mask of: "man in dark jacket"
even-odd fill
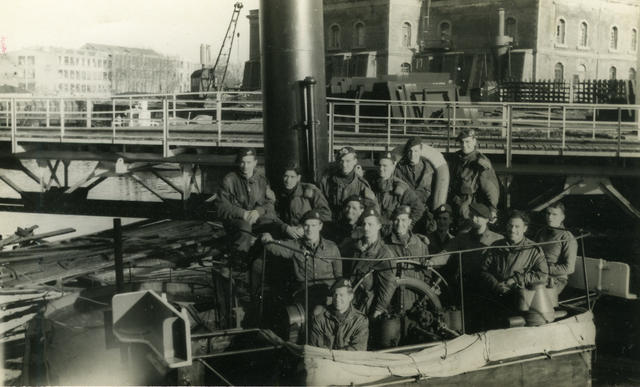
[[[339,278],[331,288],[332,299],[332,303],[331,307],[315,317],[311,327],[309,344],[314,346],[337,350],[366,351],[369,333],[368,328],[368,321],[367,317],[351,305],[354,297],[353,289],[350,280],[343,278]]]
[[[326,224],[332,220],[332,214],[326,199],[320,190],[313,184],[301,182],[301,172],[298,166],[294,164],[290,164],[284,169],[282,189],[277,194],[275,206],[276,212],[279,218],[283,222],[281,226],[283,234],[292,239],[297,239],[303,236],[302,217],[313,208],[320,213],[322,222]]]
[[[366,207],[363,198],[354,195],[345,199],[341,213],[336,215],[336,221],[332,223],[330,229],[324,234],[330,239],[335,241],[339,246],[346,240],[350,238],[358,238],[357,234],[358,230],[358,223],[363,212]]]
[[[379,212],[374,208],[366,208],[361,217],[361,222],[363,233],[361,238],[349,240],[340,246],[343,257],[363,259],[350,263],[350,270],[346,270],[354,283],[362,282],[362,292],[357,295],[356,306],[374,318],[379,316],[386,312],[396,287],[394,270],[390,258],[395,257],[382,240],[380,235],[381,223]]]
[[[337,160],[338,166],[322,177],[319,186],[327,201],[333,214],[339,213],[345,199],[354,195],[370,200],[377,208],[378,204],[376,198],[367,181],[356,170],[358,161],[355,149],[351,147],[344,147],[339,152]]]
[[[255,239],[251,233],[265,232],[279,226],[274,209],[275,195],[271,189],[266,178],[262,174],[256,173],[257,159],[255,149],[245,148],[240,151],[237,156],[238,170],[231,172],[225,176],[214,204],[218,217],[222,219],[226,230],[230,235],[235,248],[242,252],[248,252]]]
[[[410,185],[414,190],[423,204],[427,207],[427,201],[431,195],[432,185],[434,170],[426,158],[422,157],[422,140],[418,137],[413,137],[405,144],[403,158],[399,161],[395,171],[395,175]]]
[[[421,218],[425,210],[425,204],[405,181],[393,175],[397,166],[395,155],[390,152],[385,152],[380,155],[378,172],[378,177],[373,186],[373,190],[380,206],[381,214],[383,218],[383,225],[391,224],[393,212],[401,206],[408,206],[411,210],[410,218],[411,220],[411,226]]]
[[[460,144],[460,150],[454,154],[451,167],[450,201],[452,205],[456,222],[460,225],[469,219],[469,205],[474,201],[484,204],[490,208],[494,217],[498,206],[500,186],[495,172],[489,159],[477,150],[477,142],[475,129],[464,128],[457,138]]]

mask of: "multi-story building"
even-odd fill
[[[5,54],[1,54],[0,57],[0,85],[5,85],[14,87],[18,87],[18,85],[23,75],[20,68]]]

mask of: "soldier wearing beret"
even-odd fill
[[[309,344],[314,346],[331,349],[339,350],[364,351],[367,349],[367,345],[369,334],[367,317],[353,306],[354,291],[350,280],[345,278],[339,278],[333,285],[331,289],[332,301],[331,307],[315,317],[311,327]]]
[[[233,240],[234,247],[239,251],[248,252],[255,239],[251,233],[269,230],[279,226],[274,208],[275,194],[271,189],[265,176],[256,172],[257,158],[255,150],[251,148],[244,148],[237,154],[237,170],[229,173],[224,177],[216,199],[214,203],[218,217],[223,220],[226,230]]]
[[[378,163],[378,177],[373,186],[373,190],[380,205],[380,209],[384,224],[391,224],[393,213],[401,206],[408,206],[411,211],[410,215],[411,227],[421,218],[425,210],[425,204],[418,196],[414,190],[404,181],[394,175],[396,167],[396,156],[390,152],[385,152],[380,155]]]
[[[494,216],[497,209],[499,198],[499,183],[495,172],[489,159],[477,150],[477,142],[475,130],[467,128],[462,130],[457,139],[460,144],[460,150],[455,153],[451,165],[451,180],[449,197],[453,208],[454,214],[460,225],[462,219],[469,219],[469,205],[474,201],[484,204],[490,208]]]
[[[332,214],[326,199],[318,187],[313,184],[301,182],[301,171],[297,165],[291,163],[284,168],[282,189],[277,192],[275,207],[278,217],[283,222],[281,226],[283,234],[292,239],[297,239],[303,236],[302,218],[304,214],[313,209],[319,212],[323,223],[329,223],[332,219]]]
[[[430,243],[429,248],[431,253],[439,253],[443,250],[445,246],[453,237],[450,231],[453,221],[451,205],[444,204],[434,210],[434,215],[436,226],[436,230],[428,234],[427,233]],[[434,257],[436,261],[440,261],[438,257]],[[444,262],[440,263],[444,265]]]
[[[355,149],[351,147],[343,147],[339,152],[337,160],[338,167],[334,169],[330,170],[329,174],[322,177],[319,186],[322,192],[328,201],[332,213],[336,214],[340,212],[343,203],[346,198],[355,195],[368,199],[377,206],[378,204],[375,196],[368,183],[361,174],[356,171],[358,161]]]
[[[416,192],[420,201],[426,206],[431,194],[434,169],[426,158],[422,157],[422,139],[418,137],[412,137],[405,145],[403,151],[403,158],[399,161],[395,170],[395,175],[404,181],[408,183],[411,188]]]
[[[340,246],[343,257],[357,258],[361,260],[349,262],[349,272],[351,280],[355,283],[361,282],[361,291],[357,295],[356,306],[374,318],[380,316],[387,310],[395,289],[395,276],[392,264],[388,258],[394,258],[393,254],[381,239],[380,230],[382,226],[380,213],[374,208],[370,207],[363,212],[360,222],[363,230],[362,237],[349,240]]]

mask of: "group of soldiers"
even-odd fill
[[[476,314],[486,314],[487,303],[474,296],[492,297],[499,301],[518,289],[543,283],[562,291],[575,264],[577,245],[574,237],[563,226],[564,208],[560,202],[547,209],[547,225],[535,237],[536,242],[555,241],[559,243],[538,245],[525,236],[530,221],[525,213],[513,210],[507,218],[504,236],[490,230],[488,225],[495,222],[500,192],[498,179],[489,159],[478,150],[476,134],[473,129],[464,129],[457,138],[460,148],[449,162],[450,180],[447,203],[436,203],[431,199],[436,168],[423,152],[428,145],[416,137],[409,140],[400,152],[383,152],[377,156],[377,172],[370,177],[364,172],[352,147],[340,148],[335,162],[317,184],[302,181],[301,169],[293,163],[285,167],[274,192],[266,178],[255,170],[258,162],[255,149],[242,149],[237,157],[237,169],[224,177],[215,204],[218,216],[223,222],[233,249],[251,258],[251,279],[254,291],[268,263],[262,260],[262,248],[271,257],[292,263],[293,272],[285,277],[276,275],[276,281],[289,283],[286,293],[299,302],[306,293],[311,317],[310,344],[335,349],[363,350],[367,348],[369,319],[377,319],[388,311],[396,286],[396,259],[410,257],[425,265],[439,266],[454,284],[463,279],[465,307],[471,321]],[[424,271],[407,269],[402,274],[425,279]],[[461,270],[457,257],[446,252],[466,251]],[[328,296],[333,300],[327,308]]]

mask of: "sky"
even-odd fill
[[[199,48],[201,43],[210,44],[212,48],[212,58],[216,56],[230,20],[236,0],[1,0],[0,17],[0,36],[3,40],[7,51],[36,46],[54,46],[68,48],[78,48],[85,43],[99,43],[153,49],[164,55],[178,55],[189,61],[199,63]],[[259,8],[259,0],[244,0],[237,27],[241,38],[235,40],[230,59],[232,63],[241,64],[248,59],[249,47],[249,23],[246,17],[251,9]]]

